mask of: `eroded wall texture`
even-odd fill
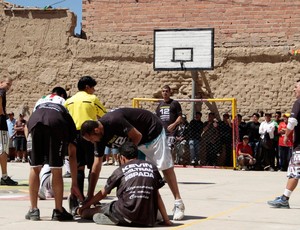
[[[97,79],[96,94],[107,108],[130,106],[133,97],[159,98],[162,85],[169,84],[173,90],[175,98],[192,98],[192,75],[191,71],[165,72],[153,71],[153,28],[215,28],[215,63],[214,70],[196,72],[196,98],[237,98],[239,113],[246,116],[258,111],[273,112],[277,110],[290,111],[294,99],[293,90],[294,81],[300,79],[299,56],[290,55],[290,50],[299,48],[299,36],[300,14],[294,14],[300,7],[300,1],[245,1],[241,0],[231,1],[167,0],[163,1],[149,0],[112,0],[108,1],[92,0],[83,0],[83,29],[88,39],[75,38],[73,32],[76,21],[75,16],[67,10],[10,9],[0,10],[0,76],[9,75],[14,79],[13,87],[8,95],[8,110],[18,111],[26,102],[31,109],[41,95],[47,94],[53,87],[60,85],[67,88],[71,96],[77,91],[77,80],[84,75],[91,75]],[[184,112],[189,114],[192,110],[189,104],[183,103]],[[228,112],[232,108],[228,106],[220,109],[219,113]],[[197,105],[197,110],[206,106]]]

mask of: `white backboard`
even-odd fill
[[[202,28],[200,29],[160,29],[154,30],[154,70],[160,71],[165,70],[167,71],[172,70],[212,70],[214,67],[214,28]]]

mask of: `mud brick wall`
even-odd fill
[[[259,111],[274,112],[279,109],[283,112],[289,111],[294,100],[293,89],[294,81],[300,79],[299,56],[291,56],[291,49],[300,49],[299,34],[300,14],[295,13],[300,11],[300,4],[295,1],[265,1],[251,0],[247,1],[237,0],[232,1],[176,0],[118,0],[83,0],[83,29],[88,39],[75,38],[73,32],[77,20],[74,14],[64,9],[55,10],[23,9],[14,10],[0,9],[0,76],[10,75],[14,80],[13,86],[8,95],[8,109],[17,112],[26,102],[31,110],[40,96],[48,93],[55,86],[60,85],[67,88],[71,96],[77,91],[77,80],[84,75],[91,75],[97,79],[96,94],[108,109],[118,107],[131,106],[132,97],[159,98],[162,85],[169,84],[173,90],[173,98],[192,98],[192,75],[191,71],[165,72],[153,71],[153,28],[215,28],[215,63],[214,70],[197,72],[196,87],[196,98],[223,98],[236,97],[238,104],[238,112],[245,116]],[[182,105],[185,113],[191,113],[191,106],[186,103]],[[229,111],[230,107],[217,110],[221,113]],[[206,111],[200,104],[197,108],[201,108]]]

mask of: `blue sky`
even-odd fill
[[[68,8],[77,15],[77,25],[75,29],[75,34],[80,34],[81,29],[82,13],[82,0],[34,0],[6,0],[4,1],[8,2],[22,6],[27,7],[38,7],[43,8],[46,6],[53,5],[52,8]]]

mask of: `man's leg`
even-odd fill
[[[171,192],[172,192],[175,199],[181,199],[177,182],[177,179],[175,174],[174,167],[167,169],[162,171],[164,175],[164,177],[170,188]]]
[[[36,209],[37,209],[38,196],[38,192],[40,183],[39,175],[41,168],[42,167],[32,167],[30,168],[29,183],[29,191],[31,207],[31,210]]]
[[[2,153],[0,156],[0,161],[2,173],[2,176],[7,175],[7,155],[6,153]]]
[[[63,186],[62,169],[60,168],[51,168],[52,176],[52,188],[54,193],[55,205],[55,209],[60,210],[58,211],[63,212],[62,204],[63,198]]]
[[[173,212],[173,220],[179,220],[183,219],[185,207],[181,199],[177,182],[177,179],[175,174],[174,167],[167,169],[162,171],[164,175],[164,177],[170,188],[170,189],[172,192],[175,199],[175,202]]]

